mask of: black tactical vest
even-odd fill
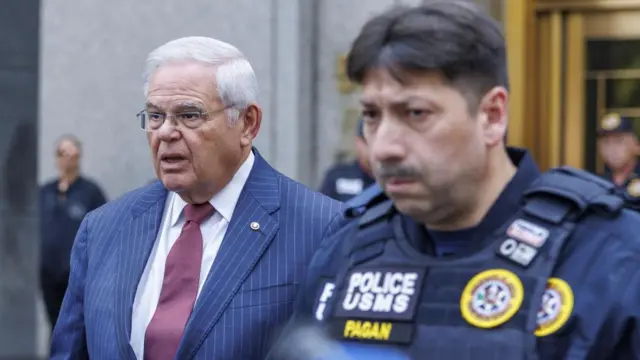
[[[463,360],[470,359],[493,360],[545,359],[537,350],[537,342],[563,325],[571,314],[572,291],[562,280],[551,277],[560,252],[575,226],[587,214],[600,214],[604,216],[616,216],[624,206],[624,200],[617,193],[613,185],[585,172],[565,167],[546,172],[525,192],[521,209],[489,239],[482,250],[463,257],[441,259],[419,254],[406,241],[403,229],[390,201],[380,203],[367,210],[361,218],[354,239],[344,251],[348,261],[332,283],[327,284],[318,298],[316,315],[327,323],[333,337],[347,344],[354,342],[398,349],[412,359],[447,360]]]

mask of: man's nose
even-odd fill
[[[178,131],[170,118],[166,118],[162,125],[156,130],[158,138],[163,141],[170,141],[175,140],[180,138],[180,132]]]
[[[382,121],[371,138],[369,144],[372,158],[379,162],[396,161],[405,157],[406,152],[403,132],[400,126],[390,121]]]

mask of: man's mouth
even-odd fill
[[[388,178],[386,182],[386,184],[398,186],[401,185],[411,184],[411,183],[415,182],[415,179],[407,178],[402,178],[397,177],[393,178]]]
[[[168,164],[178,164],[188,159],[185,156],[177,154],[168,154],[166,155],[162,155],[160,159],[161,163]]]

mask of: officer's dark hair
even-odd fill
[[[500,25],[493,19],[474,4],[464,1],[447,0],[431,2],[415,7],[402,6],[393,8],[367,22],[354,42],[347,59],[347,73],[351,81],[361,84],[367,73],[374,68],[386,68],[399,83],[404,83],[408,77],[407,71],[415,70],[422,71],[434,70],[440,72],[448,82],[465,96],[470,106],[470,110],[475,110],[481,98],[492,88],[496,86],[508,87],[508,80],[504,38]]]
[[[81,142],[75,135],[71,134],[64,134],[60,136],[59,135],[58,139],[55,144],[56,144],[55,150],[58,151],[62,142],[67,141],[71,142],[78,150],[79,154],[82,154],[82,144]]]

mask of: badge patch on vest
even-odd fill
[[[524,267],[528,267],[538,255],[540,249],[546,242],[549,236],[549,230],[524,219],[516,219],[508,228],[506,232],[507,238],[501,243],[497,250],[498,255],[508,260]]]
[[[542,297],[542,303],[537,315],[537,327],[535,331],[535,336],[543,337],[552,334],[561,328],[569,319],[573,309],[574,303],[573,293],[570,287],[564,280],[557,278],[550,278],[547,283],[547,287]]]
[[[498,249],[497,253],[501,256],[520,265],[524,267],[528,267],[538,254],[539,250],[535,248],[522,242],[519,242],[511,238],[506,238],[501,244]]]
[[[629,183],[627,187],[627,192],[630,196],[635,197],[640,197],[640,179],[635,178],[637,179],[632,179]]]
[[[356,268],[350,271],[345,278],[345,287],[341,292],[335,306],[334,316],[337,321],[333,322],[332,328],[335,335],[345,339],[400,343],[410,343],[414,328],[412,321],[415,315],[425,271],[424,269],[398,266]]]
[[[463,291],[460,302],[462,316],[470,324],[480,328],[492,328],[500,325],[506,322],[515,315],[522,303],[523,299],[523,286],[519,278],[513,273],[507,270],[501,269],[491,269],[482,272],[474,276],[468,283]]]
[[[542,247],[546,241],[549,235],[549,230],[522,219],[516,219],[509,227],[507,231],[507,235],[515,239],[526,243],[536,248]]]

